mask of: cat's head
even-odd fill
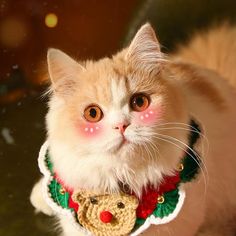
[[[71,187],[90,188],[100,188],[110,191],[117,190],[120,182],[127,184],[135,191],[139,192],[142,186],[149,182],[158,184],[164,174],[170,174],[182,155],[182,150],[175,145],[182,145],[173,139],[185,141],[186,133],[175,129],[169,129],[172,122],[188,122],[180,90],[175,84],[168,72],[168,62],[160,50],[160,46],[153,30],[149,24],[145,24],[137,33],[129,46],[111,58],[105,58],[95,62],[89,61],[80,64],[61,51],[51,48],[48,53],[48,62],[49,72],[52,83],[51,89],[52,91],[47,118],[48,136],[53,162],[58,175]]]

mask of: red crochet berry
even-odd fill
[[[176,172],[176,175],[172,176],[167,176],[165,177],[163,182],[159,187],[158,191],[161,196],[162,194],[173,190],[176,189],[176,185],[180,182],[180,176],[178,172]]]
[[[104,223],[110,223],[112,221],[113,217],[112,213],[111,213],[108,211],[102,211],[100,214],[100,220]]]
[[[156,207],[157,203],[158,191],[150,187],[146,190],[148,191],[144,191],[143,194],[142,198],[139,203],[139,205],[136,211],[136,214],[138,218],[146,219],[154,210]]]
[[[179,173],[177,171],[175,176],[168,176],[164,177],[164,179],[162,183],[159,187],[160,188],[154,189],[154,188],[150,186],[144,191],[141,199],[140,200],[139,205],[136,211],[136,214],[138,218],[145,219],[151,214],[152,214],[156,207],[157,207],[158,201],[158,196],[160,196],[167,192],[171,191],[175,189],[177,185],[180,181]]]

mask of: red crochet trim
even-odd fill
[[[69,192],[69,204],[68,204],[70,208],[74,209],[74,210],[77,214],[79,207],[78,203],[74,202],[72,198],[72,196],[73,192]]]
[[[154,189],[153,187],[149,186],[146,191],[144,191],[138,207],[136,211],[136,214],[138,218],[146,219],[149,215],[151,215],[157,206],[158,204],[158,197],[163,195],[165,193],[173,190],[177,188],[177,184],[180,182],[180,178],[179,171],[178,173],[177,171],[175,176],[166,176],[163,181],[163,182],[159,187],[158,189]]]

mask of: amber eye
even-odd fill
[[[132,96],[130,103],[131,108],[135,111],[140,112],[141,112],[147,109],[149,105],[150,101],[150,99],[147,95],[140,93],[138,94],[136,94]]]
[[[101,120],[103,116],[103,113],[101,109],[96,105],[91,105],[87,107],[84,111],[84,117],[87,121],[92,122],[97,122]]]

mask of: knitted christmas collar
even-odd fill
[[[166,176],[160,186],[156,189],[150,186],[144,191],[140,200],[133,194],[122,192],[119,194],[97,194],[84,191],[66,189],[60,179],[55,175],[48,151],[48,144],[46,141],[42,146],[39,155],[38,161],[40,170],[44,176],[43,181],[43,191],[44,197],[48,205],[54,210],[56,214],[61,214],[68,217],[78,230],[85,235],[97,235],[101,236],[116,235],[116,236],[127,235],[136,236],[143,232],[152,224],[157,225],[164,224],[169,222],[176,218],[182,207],[185,199],[184,183],[192,181],[196,176],[199,171],[200,161],[199,156],[193,148],[200,136],[200,128],[194,120],[190,120],[192,129],[189,135],[189,147],[185,152],[185,156],[183,157],[178,169],[174,176]]]

